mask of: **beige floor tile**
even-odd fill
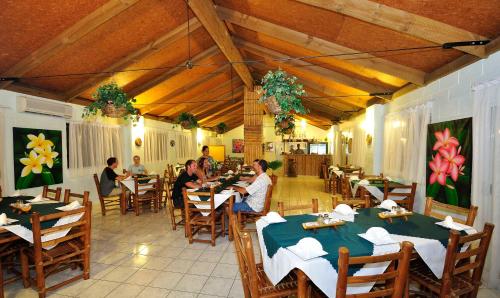
[[[144,286],[128,284],[121,284],[116,288],[108,295],[105,297],[110,298],[129,298],[136,297],[141,293],[144,288]]]
[[[55,293],[67,296],[77,296],[86,289],[96,282],[97,281],[92,279],[88,279],[86,280],[81,280],[72,283],[56,290]]]
[[[138,254],[150,256],[161,256],[166,249],[169,247],[157,245],[146,245]]]
[[[196,298],[198,294],[196,293],[185,292],[177,291],[171,291],[167,297],[170,298]]]
[[[246,296],[244,295],[243,286],[241,280],[237,280],[239,279],[235,280],[232,286],[228,297],[233,298],[238,298]]]
[[[194,263],[194,261],[181,259],[176,259],[170,263],[164,270],[167,271],[183,273],[189,272],[188,271]]]
[[[148,285],[151,287],[155,287],[167,289],[173,289],[181,279],[183,276],[183,274],[174,272],[160,272],[156,278]]]
[[[204,294],[226,296],[228,295],[234,281],[234,279],[230,279],[215,277],[209,277],[201,291],[202,294]]]
[[[147,285],[153,281],[161,272],[156,270],[143,269],[139,269],[139,270],[129,277],[126,282],[131,284],[146,285]]]
[[[199,275],[210,276],[215,268],[217,264],[218,263],[204,262],[200,261],[196,261],[193,266],[189,269],[188,273],[191,274],[195,274]]]
[[[204,294],[200,294],[196,297],[199,298],[213,298],[226,297],[224,296],[220,296],[210,295]]]
[[[133,267],[140,268],[146,263],[147,263],[150,257],[149,256],[141,255],[131,255],[126,258],[122,259],[121,262],[118,263],[118,265],[123,266]]]
[[[170,292],[169,290],[165,289],[149,287],[145,287],[144,290],[136,297],[147,298],[162,298],[167,297]]]
[[[203,252],[203,250],[192,249],[190,248],[185,248],[177,257],[177,258],[191,260],[196,260]]]
[[[167,246],[166,248],[161,254],[162,257],[168,257],[175,258],[177,257],[183,252],[184,248],[185,247],[177,247]],[[183,240],[186,241],[187,243],[187,240]]]
[[[100,280],[94,283],[89,287],[79,294],[78,297],[86,298],[87,297],[104,297],[106,296],[112,291],[120,285],[120,283],[108,281]]]
[[[208,278],[207,276],[195,275],[186,274],[183,277],[176,286],[175,290],[181,291],[192,292],[200,292]]]
[[[229,251],[226,251],[220,260],[220,263],[231,264],[237,264],[237,260],[236,256],[233,251],[227,250]]]
[[[106,254],[96,261],[98,263],[108,264],[112,265],[116,265],[122,262],[124,259],[128,258],[132,255],[128,254],[119,252],[113,252],[111,253]]]
[[[100,279],[104,280],[118,282],[123,282],[127,280],[130,277],[138,270],[137,268],[122,266],[118,266]]]
[[[480,289],[477,297],[480,298],[499,298],[500,296],[500,291],[492,289],[489,289],[483,288],[481,289]]]
[[[90,278],[95,279],[100,279],[105,275],[112,271],[113,269],[117,267],[118,266],[113,265],[98,263],[91,263],[90,266]]]
[[[236,275],[239,271],[238,265],[230,264],[219,263],[215,268],[212,273],[211,276],[227,278],[234,279]]]
[[[198,258],[199,261],[214,262],[219,262],[224,254],[224,252],[222,251],[216,251],[206,250],[202,252],[202,253]]]

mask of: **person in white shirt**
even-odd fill
[[[141,175],[147,175],[148,173],[144,166],[140,162],[140,157],[137,155],[136,154],[133,158],[133,164],[129,166],[127,174],[130,176]]]
[[[259,212],[263,210],[265,202],[268,186],[272,184],[270,177],[266,173],[267,167],[268,169],[268,164],[266,160],[259,160],[254,162],[253,167],[256,173],[256,177],[252,184],[246,187],[231,186],[231,188],[235,190],[244,195],[247,194],[249,195],[243,201],[239,203],[235,203],[233,207],[233,212],[243,211],[252,212]]]

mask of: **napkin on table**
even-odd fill
[[[467,226],[459,224],[454,222],[453,218],[450,216],[446,216],[443,222],[437,222],[436,224],[447,228],[456,230],[458,231],[465,230]]]
[[[355,211],[348,205],[346,204],[339,204],[339,206],[338,204],[334,210],[334,212],[338,213],[342,215],[354,215],[359,213]]]
[[[397,206],[397,203],[395,201],[388,199],[387,200],[383,200],[379,207],[387,210],[392,211],[392,208]]]
[[[7,217],[5,213],[2,213],[0,216],[0,226],[6,225],[8,222]]]
[[[74,201],[69,204],[61,207],[59,207],[56,209],[63,211],[70,211],[81,207],[79,201]]]
[[[268,212],[266,216],[262,217],[265,221],[269,223],[269,224],[280,223],[286,222],[286,219],[285,219],[278,214],[277,212],[271,211],[272,212]]]
[[[17,190],[11,195],[14,196],[20,196],[21,194],[22,193],[18,190]]]
[[[318,257],[323,256],[327,254],[323,249],[321,243],[317,240],[311,237],[307,237],[302,239],[295,245],[286,248],[291,251],[302,259],[307,260]]]
[[[43,194],[40,194],[38,195],[33,199],[27,201],[33,203],[39,202],[42,202],[50,199],[46,198],[43,198],[42,195]]]
[[[232,175],[234,172],[231,170],[229,170],[228,169],[227,174]]]
[[[357,175],[353,175],[349,177],[349,181],[358,180],[359,180],[359,177]]]
[[[396,241],[390,237],[390,235],[386,229],[379,227],[371,227],[363,234],[359,234],[359,236],[371,242],[376,245],[381,245],[398,243]]]
[[[370,182],[368,180],[364,179],[360,181],[359,180],[358,185],[360,185],[365,186],[370,184]]]
[[[387,176],[386,175],[385,179],[390,182],[394,180],[391,178],[392,177]]]

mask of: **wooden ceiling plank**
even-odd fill
[[[325,55],[335,55],[360,52],[359,51],[316,37],[297,31],[251,16],[233,10],[218,6],[217,11],[220,17],[227,21],[247,29],[263,33],[274,38],[280,39],[297,45],[310,50],[319,52]],[[371,69],[411,82],[418,85],[423,85],[425,73],[419,70],[395,63],[391,61],[368,54],[356,55],[356,59],[349,60],[348,62],[355,66]]]
[[[243,94],[243,86],[236,89],[231,92],[229,92],[220,97],[220,103],[216,103],[216,105],[211,105],[207,103],[204,105],[206,105],[206,109],[201,112],[196,113],[198,119],[202,119],[209,116],[210,115],[215,112],[219,109],[236,100],[237,101],[239,97]]]
[[[240,62],[243,61],[241,54],[232,41],[229,33],[224,23],[218,16],[215,10],[214,3],[210,0],[188,0],[188,3],[191,9],[195,14],[229,61],[231,62],[235,70],[245,84],[249,89],[253,90],[253,80],[246,64]]]
[[[317,0],[297,0],[300,2],[359,19],[366,22],[380,26],[406,34],[441,45],[445,43],[451,42],[475,40],[483,40],[487,39],[486,37],[461,29],[442,22],[425,17],[402,10],[367,0],[333,0],[329,1]],[[481,58],[485,58],[485,50],[483,46],[478,46],[474,47],[457,47],[456,49],[476,56]]]
[[[221,122],[224,122],[230,119],[238,117],[238,116],[242,118],[244,110],[243,104],[241,104],[241,107],[234,110],[229,113],[225,114],[220,114],[211,119],[210,121],[206,122],[206,126],[211,127]]]
[[[161,75],[134,89],[127,92],[130,97],[134,97],[148,90],[165,81],[169,78],[182,72],[188,70],[185,66],[187,60],[182,63],[178,65],[178,67],[173,68]],[[200,53],[192,58],[193,63],[197,63],[197,62],[213,55],[217,53],[219,50],[215,45]]]
[[[199,123],[203,123],[207,122],[217,116],[225,113],[243,104],[242,100],[237,102],[229,105],[221,109],[216,111],[210,115],[204,118],[200,119]]]
[[[137,3],[139,0],[111,0],[106,3],[64,31],[56,37],[17,63],[1,75],[3,77],[20,77],[39,65],[46,61],[67,47],[73,44],[100,26]],[[12,83],[11,81],[0,82],[0,90]]]
[[[101,72],[110,73],[108,77],[112,76],[114,72],[126,69],[129,66],[137,61],[142,59],[154,53],[175,43],[187,35],[188,21],[179,26],[141,48],[115,62]],[[77,86],[67,92],[67,101],[68,101],[77,96],[98,83],[105,80],[105,78],[101,76],[93,77],[86,80]],[[201,23],[195,18],[191,18],[189,21],[189,29],[191,33],[201,27]]]

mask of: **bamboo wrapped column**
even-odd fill
[[[245,86],[244,93],[244,138],[245,142],[244,153],[244,160],[246,164],[251,164],[253,160],[262,158],[263,128],[263,109],[262,105],[258,103],[259,96],[257,90],[250,91]]]

